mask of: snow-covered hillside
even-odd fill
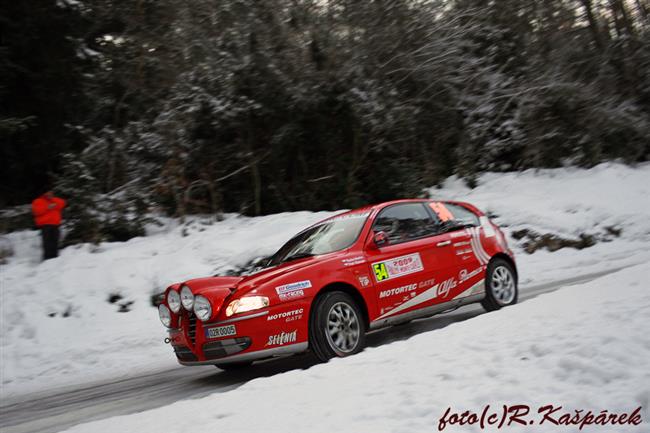
[[[33,231],[14,233],[3,237],[3,244],[9,244],[15,253],[5,265],[0,265],[1,303],[1,367],[2,393],[5,397],[34,390],[94,380],[132,375],[143,371],[174,366],[176,362],[169,347],[163,343],[165,332],[150,301],[150,295],[172,282],[227,271],[257,257],[270,254],[294,233],[331,213],[298,212],[253,218],[230,215],[224,221],[211,223],[197,219],[184,226],[169,220],[164,227],[152,228],[150,235],[127,242],[65,248],[59,258],[41,263],[38,233]],[[469,190],[456,178],[449,179],[443,188],[430,190],[433,196],[470,201],[484,210],[497,215],[496,220],[511,233],[524,228],[573,238],[585,233],[607,240],[582,250],[567,248],[554,252],[540,250],[529,256],[517,247],[522,289],[533,284],[650,261],[650,163],[634,168],[618,164],[605,164],[589,170],[571,169],[531,171],[515,174],[487,174],[481,177],[477,189]],[[108,303],[108,297],[118,294],[123,298],[116,303]],[[128,302],[127,312],[117,312]]]
[[[641,406],[642,425],[604,426],[587,425],[582,432],[647,432],[650,396],[650,335],[647,331],[650,292],[647,281],[650,265],[646,263],[620,271],[589,283],[560,290],[506,309],[415,336],[407,340],[367,350],[350,358],[338,359],[305,370],[296,370],[252,381],[227,393],[216,393],[204,398],[182,401],[155,410],[83,424],[70,429],[69,433],[99,432],[148,433],[187,431],[189,424],[193,431],[346,433],[421,432],[438,432],[439,421],[448,407],[457,414],[469,410],[479,414],[487,404],[491,413],[501,414],[503,405],[530,405],[530,415],[519,418],[536,424],[523,428],[515,423],[503,431],[547,432],[579,432],[578,427],[556,426],[547,421],[539,427],[543,416],[537,413],[538,408],[549,404],[563,408],[550,416],[557,420],[565,413],[575,414],[574,410],[617,413],[629,413]],[[455,432],[498,431],[494,425],[482,430],[475,424],[471,426],[448,426],[442,431]]]

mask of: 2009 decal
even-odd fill
[[[393,278],[421,271],[423,270],[423,265],[419,253],[414,253],[408,255],[396,257],[385,261],[373,263],[372,266],[376,280],[379,282]]]

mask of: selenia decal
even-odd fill
[[[421,271],[423,270],[423,265],[419,253],[416,253],[394,258],[385,261],[374,263],[372,265],[376,280],[379,282],[393,278]]]
[[[267,340],[266,346],[277,346],[284,345],[290,343],[295,343],[297,339],[297,330],[290,332],[282,332],[279,334],[272,335],[268,337],[268,342]]]

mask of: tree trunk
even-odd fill
[[[603,51],[603,45],[597,21],[594,15],[591,0],[580,0],[585,10],[589,24],[590,30],[592,34],[595,44],[599,51]]]

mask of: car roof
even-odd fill
[[[340,213],[333,216],[322,221],[321,222],[347,215],[352,214],[358,213],[362,213],[375,211],[394,204],[407,203],[423,202],[432,201],[431,199],[418,198],[416,199],[401,199],[372,204]]]
[[[321,221],[322,222],[335,218],[350,214],[367,212],[372,213],[373,211],[380,210],[386,207],[397,204],[408,203],[438,202],[460,205],[467,208],[480,216],[484,214],[478,209],[469,203],[461,201],[451,200],[440,200],[429,198],[413,198],[411,199],[398,199],[374,204],[368,205],[355,209],[340,213],[334,216]]]

